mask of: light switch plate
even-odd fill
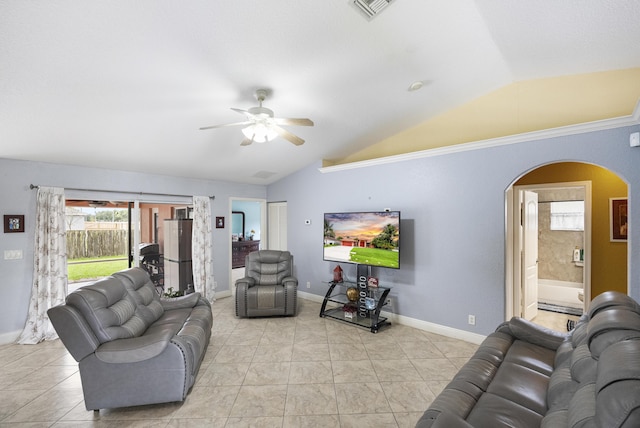
[[[631,134],[630,135],[630,146],[633,147],[639,147],[640,145],[640,132],[636,132]]]
[[[4,259],[7,260],[18,260],[23,258],[23,255],[22,250],[5,250],[4,253]]]

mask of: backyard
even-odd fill
[[[67,264],[68,266],[68,281],[72,282],[89,280],[108,276],[115,272],[128,268],[128,262],[126,256],[119,258],[112,256],[104,256],[101,257],[69,259]]]

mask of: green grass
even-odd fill
[[[354,247],[350,253],[350,258],[352,262],[375,266],[399,267],[399,253],[396,251],[371,248],[366,248]]]
[[[116,259],[118,256],[109,256],[107,257],[94,258],[72,259],[68,260],[68,281],[70,282],[105,277],[128,267],[128,262],[125,255],[120,259]]]

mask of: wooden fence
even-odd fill
[[[126,230],[71,230],[66,232],[67,242],[67,256],[68,260],[81,258],[111,256],[127,256],[127,241],[128,235]]]

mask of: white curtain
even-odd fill
[[[193,217],[192,240],[192,264],[194,287],[204,297],[212,303],[214,300],[215,287],[212,272],[212,239],[211,216],[211,209],[210,198],[207,196],[193,196]]]
[[[39,187],[37,195],[34,254],[33,281],[27,320],[24,329],[16,342],[23,344],[35,344],[45,340],[53,340],[58,337],[50,322],[46,312],[50,308],[64,303],[67,291],[66,239],[65,224],[65,207],[64,188]]]

